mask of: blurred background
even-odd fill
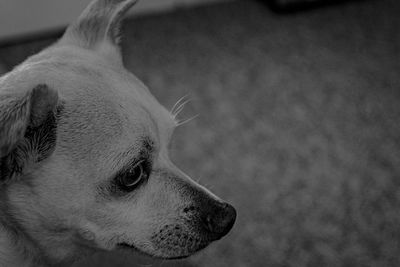
[[[400,0],[337,1],[311,0],[242,1],[142,0],[124,24],[122,44],[125,66],[146,83],[162,104],[169,108],[181,97],[188,94],[191,100],[181,118],[199,114],[198,118],[176,130],[171,153],[177,165],[236,207],[238,211],[237,223],[229,235],[191,258],[183,261],[155,261],[141,256],[115,253],[101,253],[73,266],[174,266],[189,267],[238,266],[294,267],[316,266],[400,266],[400,15]],[[56,40],[67,23],[79,14],[88,1],[36,0],[3,0],[0,4],[0,69],[8,70]]]

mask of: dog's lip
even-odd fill
[[[135,246],[124,242],[117,244],[117,247],[123,249],[135,250],[135,251],[140,253],[146,256],[149,256],[153,258],[163,259],[170,260],[177,260],[186,258],[190,256],[191,255],[185,255],[173,257],[165,257],[156,255],[152,255],[143,251],[139,249]]]
[[[124,242],[120,243],[118,243],[117,246],[118,247],[120,248],[133,249],[137,251],[141,251],[140,252],[142,251],[140,250],[135,246]]]

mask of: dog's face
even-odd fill
[[[123,67],[117,44],[116,33],[121,16],[134,2],[129,0],[99,0],[92,3],[78,20],[68,28],[65,35],[58,43],[30,59],[0,80],[0,173],[3,207],[7,212],[39,247],[51,261],[59,261],[73,256],[84,248],[137,250],[153,256],[165,258],[178,258],[190,255],[225,235],[232,228],[236,215],[234,208],[194,182],[171,162],[168,156],[168,145],[173,131],[177,124],[174,115],[161,106],[144,85]]]

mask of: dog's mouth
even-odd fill
[[[136,246],[128,244],[129,243],[118,243],[117,246],[118,248],[125,249],[129,249],[133,250],[131,249],[138,251],[140,251]]]
[[[162,259],[175,260],[182,259],[186,258],[190,256],[190,254],[186,255],[172,256],[163,256],[159,255],[151,254],[140,249],[133,245],[124,242],[122,243],[118,243],[117,246],[118,249],[134,251],[145,256]]]
[[[119,250],[123,250],[131,252],[135,252],[142,255],[152,257],[154,257],[155,256],[151,254],[144,251],[140,249],[134,245],[123,242],[122,243],[118,243],[116,247]]]
[[[188,257],[205,248],[212,242],[221,238],[227,234],[231,230],[236,218],[236,212],[234,208],[227,204],[218,202],[213,210],[205,212],[186,212],[186,216],[184,217],[184,221],[176,221],[172,223],[163,225],[156,229],[154,229],[152,234],[148,239],[142,248],[141,243],[132,244],[131,242],[122,242],[117,245],[118,248],[136,251],[151,257],[163,259],[180,259]]]

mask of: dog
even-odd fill
[[[56,43],[30,58],[0,78],[0,267],[50,266],[69,265],[74,261],[97,251],[123,250],[143,253],[157,258],[174,259],[187,257],[226,235],[234,225],[236,212],[233,206],[225,202],[191,179],[171,162],[168,155],[168,144],[174,129],[178,124],[175,114],[164,108],[152,95],[146,86],[132,74],[124,68],[119,47],[119,29],[123,15],[137,2],[130,0],[94,0],[83,12],[79,18],[68,27],[64,34]]]

